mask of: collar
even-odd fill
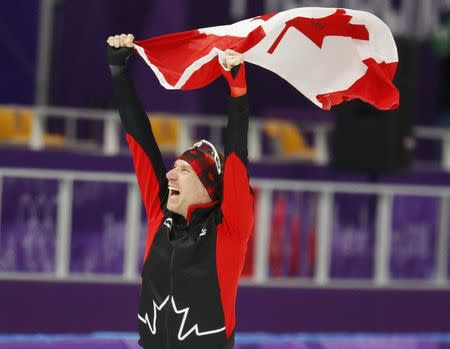
[[[218,205],[219,201],[215,200],[205,204],[196,204],[189,206],[186,219],[189,225],[193,226],[194,225],[198,222],[200,221],[207,216],[207,215],[212,209]]]

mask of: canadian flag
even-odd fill
[[[358,98],[382,110],[396,109],[399,105],[399,91],[392,83],[398,64],[397,48],[391,32],[385,23],[370,13],[346,9],[326,8],[297,8],[290,10],[251,18],[229,25],[219,26],[166,35],[135,42],[135,48],[157,76],[161,85],[168,89],[194,89],[204,87],[219,77],[221,73],[219,62],[224,60],[224,50],[231,49],[243,54],[245,61],[266,68],[283,78],[314,103],[327,111],[333,106],[352,99]]]

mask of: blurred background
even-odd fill
[[[342,7],[368,11],[382,18],[394,32],[401,60],[395,83],[401,92],[401,106],[397,111],[381,112],[359,102],[351,102],[327,112],[320,110],[279,77],[249,63],[247,72],[251,109],[249,140],[250,173],[257,197],[256,220],[239,291],[237,309],[237,349],[336,348],[450,348],[450,12],[450,0],[227,0],[215,2],[187,0],[2,0],[0,16],[0,348],[137,348],[136,316],[146,225],[131,160],[114,104],[106,56],[105,38],[113,34],[132,33],[139,39],[186,30],[229,23],[270,12],[309,6]],[[129,66],[168,165],[183,150],[202,137],[221,145],[225,122],[227,86],[222,79],[199,91],[169,91],[162,88],[144,62],[136,55]]]

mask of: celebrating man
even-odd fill
[[[127,61],[133,52],[133,34],[108,37],[108,56],[115,94],[122,122],[124,126],[147,216],[148,232],[142,276],[141,298],[138,316],[140,339],[139,344],[147,349],[187,349],[229,349],[233,347],[236,321],[235,310],[236,294],[247,248],[247,242],[254,222],[253,209],[254,198],[250,188],[247,170],[248,107],[245,71],[242,55],[227,49],[225,61],[219,63],[230,88],[229,113],[225,139],[225,157],[221,156],[212,144],[203,140],[195,144],[178,157],[170,171],[166,170],[148,118],[137,96],[127,68]]]

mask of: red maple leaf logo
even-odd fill
[[[285,27],[279,35],[268,51],[269,55],[273,53],[285,35],[289,28],[293,27],[304,34],[320,48],[322,47],[325,36],[338,36],[349,37],[361,40],[369,40],[369,33],[367,29],[364,25],[356,24],[350,24],[351,16],[346,14],[345,10],[339,8],[335,13],[329,16],[321,18],[314,18],[296,17],[286,22]]]

